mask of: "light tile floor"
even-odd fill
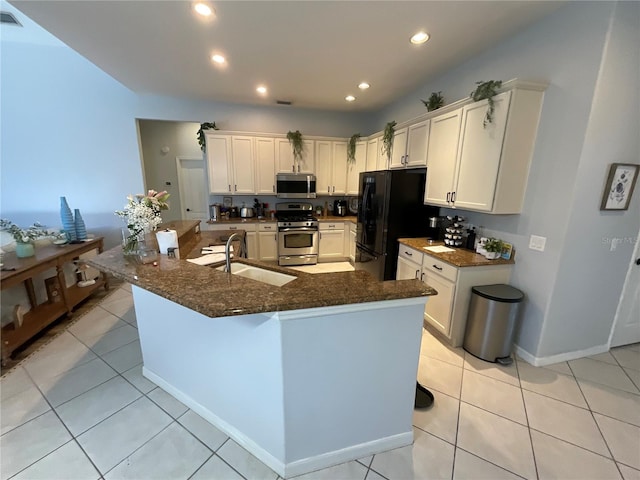
[[[423,335],[418,380],[436,395],[432,409],[414,411],[414,444],[298,477],[307,480],[316,479],[401,480],[417,478],[460,479],[572,478],[581,479],[640,479],[640,344],[619,348],[605,354],[537,369],[519,359],[507,367],[484,362],[457,348],[448,347],[427,331]],[[276,479],[278,475],[192,411],[142,376],[140,351],[130,288],[125,284],[66,331],[1,379],[1,479],[29,479]]]

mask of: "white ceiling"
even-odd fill
[[[214,19],[205,22],[191,11],[191,1],[112,1],[10,0],[11,4],[61,40],[133,91],[193,99],[268,105],[278,100],[290,101],[297,107],[352,111],[376,110],[426,83],[431,79],[553,12],[565,2],[553,1],[211,1],[217,13]],[[420,46],[409,44],[409,36],[421,29],[429,33],[432,39]],[[213,52],[222,52],[229,60],[225,68],[217,68],[209,59]],[[265,99],[256,95],[257,84],[265,84],[270,91]],[[357,86],[362,80],[372,84],[368,91],[359,91]],[[348,103],[343,98],[349,94],[357,96],[356,102]]]

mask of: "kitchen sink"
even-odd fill
[[[298,278],[295,276],[273,271],[264,269],[257,267],[240,263],[231,263],[231,272],[232,274],[269,284],[275,286],[282,286]],[[220,271],[225,271],[225,265],[215,268]]]

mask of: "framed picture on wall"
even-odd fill
[[[600,210],[627,210],[633,193],[637,178],[640,165],[634,164],[613,163],[610,167],[603,194],[601,203]]]
[[[226,197],[223,197],[223,206],[227,208],[231,207],[232,205],[232,197],[228,196],[224,196]]]

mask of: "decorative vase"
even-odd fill
[[[144,245],[144,232],[133,233],[127,228],[122,228],[122,250],[124,255],[137,255],[141,245]]]
[[[487,252],[483,255],[488,259],[491,260],[499,258],[501,254],[500,252]]]
[[[87,236],[86,227],[82,217],[79,209],[74,209],[74,227],[77,240],[86,240]]]
[[[76,231],[75,227],[73,214],[67,202],[66,197],[62,196],[60,199],[60,210],[62,226],[66,234],[69,241],[76,241]]]
[[[28,243],[16,242],[16,256],[19,258],[25,258],[30,257],[35,255],[35,248],[34,244],[29,242]]]

